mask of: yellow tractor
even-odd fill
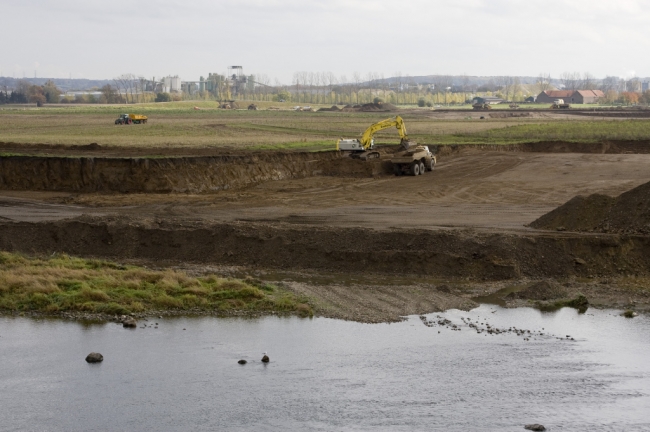
[[[339,139],[336,144],[336,150],[341,151],[350,152],[350,157],[364,160],[380,158],[380,153],[374,150],[374,141],[373,137],[376,132],[393,127],[397,128],[399,134],[401,139],[400,143],[406,149],[413,145],[408,138],[403,120],[399,115],[395,117],[383,120],[372,125],[366,129],[359,139]]]

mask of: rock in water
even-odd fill
[[[136,320],[132,318],[127,318],[129,319],[125,319],[122,323],[124,328],[136,328],[137,326],[137,322]]]
[[[266,355],[263,356],[261,361],[265,363],[268,363],[270,360],[268,356]]]
[[[95,363],[102,362],[103,360],[103,355],[99,353],[93,352],[91,352],[86,358],[85,360],[89,363]]]
[[[533,431],[546,431],[546,429],[543,425],[539,424],[528,424],[530,425],[525,425],[525,429]]]
[[[238,364],[243,365],[247,363],[247,361],[243,359],[242,359],[238,361]]]

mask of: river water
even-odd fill
[[[582,316],[570,308],[547,314],[528,308],[509,310],[487,304],[469,312],[456,311],[427,315],[428,321],[451,320],[461,331],[436,324],[428,328],[417,315],[397,324],[364,324],[321,318],[310,319],[270,317],[259,319],[225,319],[209,318],[149,319],[150,327],[127,330],[116,324],[86,325],[67,321],[0,317],[0,431],[49,431],[230,430],[404,431],[419,430],[464,431],[522,431],[525,423],[540,423],[554,431],[650,431],[650,318],[625,319],[616,311],[590,310]],[[512,327],[531,330],[531,335],[477,333],[460,319],[504,329]],[[92,350],[104,354],[103,364],[88,364],[83,360]],[[272,362],[263,365],[260,361],[263,352],[267,350]],[[245,365],[236,364],[240,358],[250,361]]]

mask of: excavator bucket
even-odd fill
[[[400,144],[401,146],[404,150],[408,150],[417,146],[417,142],[414,140],[401,140]]]

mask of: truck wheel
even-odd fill
[[[394,164],[393,167],[393,169],[395,176],[400,176],[402,173],[402,169],[400,165],[396,164]]]
[[[423,162],[420,162],[419,165],[420,174],[424,174],[425,172],[425,166]]]
[[[435,162],[433,159],[429,162],[428,167],[428,171],[433,171],[435,166]]]
[[[413,162],[410,167],[410,172],[412,176],[416,176],[420,174],[420,166],[418,162]]]
[[[130,119],[128,119],[127,122],[127,124],[130,124],[128,125],[132,124],[132,120]]]

